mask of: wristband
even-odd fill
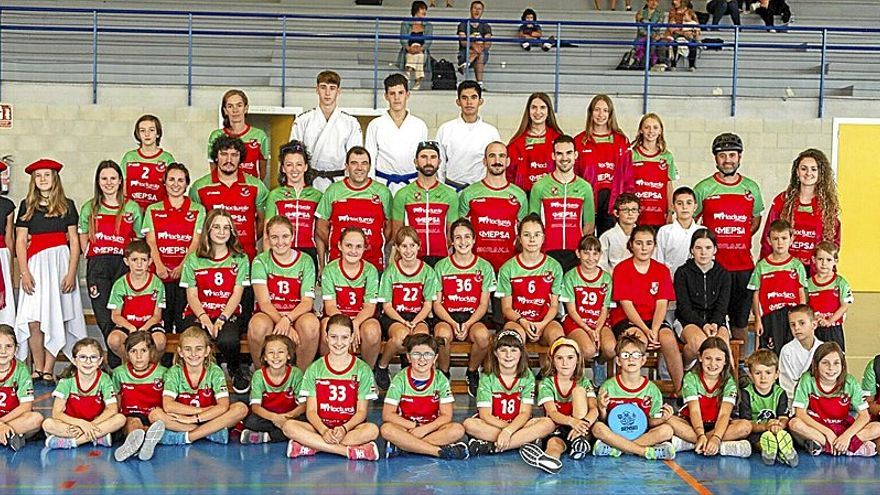
[[[201,317],[206,315],[206,313],[204,312],[196,316],[197,320],[199,320],[200,322]]]
[[[346,424],[341,424],[343,425],[340,425],[344,430],[346,434],[349,432],[348,428],[344,425]]]
[[[200,419],[199,414],[196,414],[196,418],[198,423],[201,423]]]
[[[718,442],[722,442],[722,437],[716,434],[711,435],[713,436],[711,437],[716,438],[720,441]]]
[[[291,324],[295,323],[294,322],[294,320],[288,315],[290,314],[285,314],[284,313],[283,318],[287,319],[290,323]]]

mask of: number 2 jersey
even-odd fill
[[[185,364],[177,364],[167,371],[165,377],[165,387],[163,394],[182,404],[203,408],[210,407],[217,404],[217,400],[228,397],[229,395],[225,376],[223,370],[215,363],[208,364],[206,363],[198,376],[191,375]]]
[[[260,368],[254,373],[251,380],[250,405],[259,405],[271,412],[278,414],[285,414],[295,409],[298,404],[298,397],[303,377],[302,371],[296,367],[287,365],[284,370],[284,376],[274,384],[267,367]]]
[[[113,374],[114,383],[119,391],[119,412],[127,416],[134,414],[148,415],[153,408],[162,408],[162,397],[164,389],[164,380],[167,369],[155,363],[151,363],[147,369],[140,373],[134,370],[130,363],[126,363],[114,369]]]
[[[502,298],[508,296],[512,297],[512,308],[529,322],[537,322],[543,320],[551,306],[551,295],[560,295],[562,291],[562,268],[556,260],[542,253],[542,259],[533,266],[526,266],[519,255],[506,262],[499,271],[496,297]]]
[[[412,368],[408,367],[396,374],[392,380],[386,395],[384,402],[397,407],[397,411],[400,416],[421,425],[435,421],[439,415],[441,404],[450,404],[454,402],[454,398],[449,381],[446,376],[432,368],[428,379],[422,383],[418,383],[412,376]]]
[[[505,383],[498,375],[494,374],[481,373],[477,392],[476,403],[477,408],[490,408],[493,416],[507,422],[511,422],[520,412],[522,404],[533,405],[535,396],[535,380],[531,371],[527,368],[521,376],[517,377],[509,384]]]
[[[329,355],[309,365],[304,375],[300,392],[300,396],[306,399],[310,397],[316,398],[318,416],[327,427],[333,428],[344,424],[356,414],[358,400],[374,400],[378,398],[378,393],[374,384],[372,371],[367,363],[351,355],[351,362],[343,369],[333,369],[329,362]]]
[[[410,273],[405,273],[398,260],[388,266],[381,278],[379,294],[379,302],[391,305],[395,311],[401,314],[406,313],[419,313],[426,301],[434,301],[440,288],[436,273],[430,266],[420,260],[416,269]]]
[[[33,383],[28,366],[23,362],[13,359],[11,362],[9,370],[5,376],[0,377],[0,416],[4,416],[19,406],[20,404],[34,401]]]

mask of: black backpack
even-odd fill
[[[456,72],[455,65],[451,62],[445,59],[435,60],[437,59],[431,59],[432,75],[432,89],[437,90],[455,90],[457,86],[456,79]]]

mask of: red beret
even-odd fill
[[[1,172],[8,169],[9,167],[9,165],[2,159],[0,159],[0,172]]]
[[[37,170],[48,169],[57,171],[61,170],[63,166],[60,162],[50,159],[43,158],[36,161],[32,163],[25,168],[25,172],[28,174],[31,174]]]

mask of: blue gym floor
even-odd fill
[[[880,459],[802,457],[799,468],[765,467],[757,455],[749,459],[721,458],[708,459],[689,453],[680,454],[674,462],[650,462],[630,457],[614,459],[589,457],[579,462],[567,460],[561,474],[549,475],[524,465],[516,452],[464,461],[442,461],[415,455],[380,462],[352,462],[329,454],[291,460],[285,457],[286,444],[242,445],[234,443],[224,446],[203,441],[187,447],[158,446],[153,461],[116,463],[112,458],[112,449],[88,446],[73,450],[43,451],[41,441],[30,442],[20,453],[0,450],[0,493],[116,493],[183,493],[189,495],[224,492],[244,495],[253,493],[340,494],[451,494],[455,495],[532,493],[544,495],[619,493],[644,494],[875,494],[880,493]],[[45,385],[37,387],[37,410],[48,415],[52,400]],[[460,420],[473,413],[468,396],[459,396],[455,419]],[[379,420],[379,407],[374,407],[369,419]]]

